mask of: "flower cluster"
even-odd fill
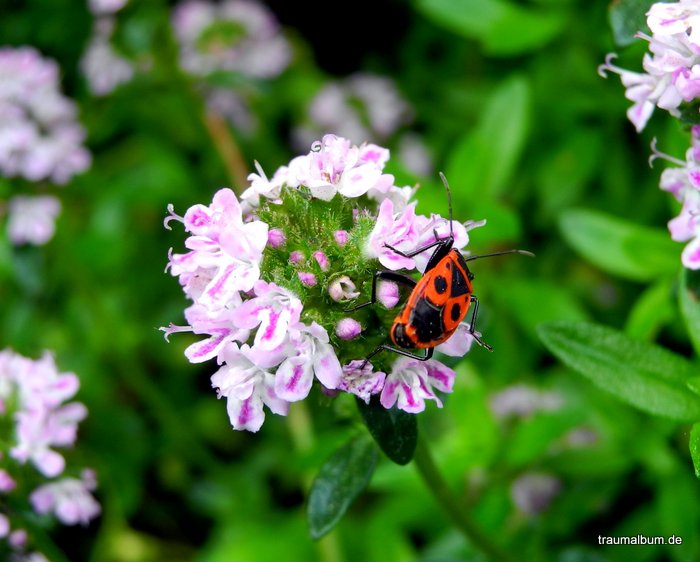
[[[441,404],[437,392],[451,392],[455,372],[436,360],[422,361],[386,352],[376,355],[371,364],[363,359],[385,340],[399,301],[398,287],[392,283],[381,284],[378,293],[380,304],[348,314],[350,303],[370,300],[373,272],[381,268],[424,271],[431,249],[409,259],[392,251],[387,244],[406,254],[453,231],[456,249],[468,244],[468,229],[484,223],[451,223],[436,215],[428,217],[416,213],[411,188],[394,186],[394,177],[383,170],[389,156],[387,149],[371,144],[353,145],[346,139],[327,135],[307,154],[296,158],[268,178],[259,166],[239,200],[230,188],[217,191],[210,205],[194,205],[181,217],[171,210],[165,224],[178,219],[188,233],[185,253],[171,253],[168,267],[193,303],[184,313],[188,325],[163,328],[167,335],[186,330],[205,337],[186,348],[186,355],[192,363],[216,359],[220,367],[211,382],[226,399],[233,428],[257,431],[264,421],[264,405],[275,413],[285,415],[290,403],[306,398],[315,381],[325,393],[349,392],[368,402],[372,394],[380,394],[381,405],[413,412],[423,411],[426,399]],[[466,324],[437,349],[451,355],[465,355],[474,340]]]
[[[410,105],[404,98],[391,78],[379,75],[363,73],[357,73],[344,79],[328,82],[315,96],[308,105],[305,121],[293,131],[295,145],[306,147],[314,139],[326,131],[334,131],[339,135],[352,140],[374,138],[385,141],[397,133],[401,127],[410,124],[413,120],[413,111]],[[397,142],[400,161],[414,173],[427,175],[432,169],[431,159],[425,146],[419,138],[409,133],[403,133]]]
[[[36,196],[27,196],[19,195],[11,198],[8,203],[7,208],[8,213],[7,230],[10,241],[16,245],[26,244],[43,245],[53,237],[55,229],[55,222],[61,210],[61,203],[56,197],[48,195]]]
[[[109,15],[100,17],[94,22],[93,32],[85,52],[80,60],[80,67],[91,93],[97,96],[104,96],[115,90],[119,85],[129,82],[133,78],[135,70],[132,62],[120,55],[112,45],[111,40],[115,26],[115,19]]]
[[[647,24],[652,33],[652,36],[640,32],[636,36],[649,42],[650,53],[645,54],[643,61],[644,72],[640,73],[626,70],[611,64],[615,54],[608,55],[605,64],[599,67],[599,73],[604,76],[607,70],[620,75],[623,85],[627,88],[626,97],[635,103],[628,111],[628,117],[639,132],[643,129],[657,106],[676,116],[680,116],[679,108],[683,102],[691,102],[700,98],[700,3],[696,0],[681,0],[675,3],[655,3],[647,13]]]
[[[254,0],[223,0],[217,3],[210,0],[184,0],[174,8],[172,19],[173,29],[180,48],[180,65],[188,73],[200,80],[200,87],[209,109],[231,121],[241,131],[252,131],[257,125],[255,118],[249,108],[249,98],[255,89],[248,87],[244,91],[224,86],[223,75],[230,75],[227,80],[231,83],[247,82],[249,86],[255,81],[273,78],[278,75],[289,65],[292,55],[290,46],[273,14],[261,3]],[[220,76],[215,83],[206,79],[214,75]]]
[[[639,132],[643,129],[657,106],[668,111],[675,117],[681,117],[682,103],[696,111],[700,104],[700,0],[681,0],[674,3],[657,3],[652,5],[647,13],[647,23],[652,33],[651,37],[641,32],[636,35],[648,41],[651,54],[645,54],[643,62],[645,73],[634,73],[610,64],[614,55],[608,55],[606,63],[598,69],[603,76],[609,70],[619,74],[627,89],[626,96],[635,103],[628,111],[628,117]],[[657,150],[654,142],[652,160],[658,157],[668,160],[678,167],[670,168],[662,173],[660,185],[661,189],[671,192],[682,205],[679,216],[671,220],[668,225],[673,241],[688,242],[682,254],[682,264],[689,269],[700,269],[700,185],[700,128],[697,124],[691,129],[692,145],[687,152],[685,162]]]
[[[185,0],[174,9],[173,26],[180,45],[181,66],[194,75],[205,76],[216,71],[238,72],[246,76],[257,78],[269,78],[277,75],[288,65],[291,55],[290,48],[273,17],[264,6],[252,0],[225,0],[218,4],[205,0]]]
[[[46,352],[40,360],[33,361],[9,350],[0,351],[0,421],[7,429],[0,453],[0,538],[8,543],[1,548],[8,548],[17,553],[27,553],[29,538],[22,518],[32,510],[39,515],[52,514],[65,525],[86,524],[100,513],[100,507],[90,492],[96,488],[94,472],[84,468],[79,478],[67,476],[66,459],[55,449],[69,447],[75,443],[78,425],[87,415],[87,408],[79,402],[67,402],[77,391],[80,383],[74,373],[59,373],[52,356]],[[28,472],[27,465],[36,469]]]
[[[661,176],[660,185],[661,189],[670,192],[682,205],[679,215],[668,222],[668,226],[672,239],[681,242],[688,242],[681,255],[682,263],[686,268],[695,270],[700,269],[700,126],[696,125],[691,128],[692,144],[686,154],[686,160],[682,161],[660,152],[653,146],[654,154],[651,159],[658,157],[669,161],[677,166],[665,169]]]
[[[76,120],[76,108],[73,102],[61,94],[59,87],[59,71],[55,62],[44,58],[32,47],[12,48],[0,48],[0,75],[4,78],[0,82],[0,174],[9,177],[21,176],[31,181],[49,180],[58,184],[64,184],[75,174],[83,171],[90,165],[91,157],[83,145],[85,131]]]

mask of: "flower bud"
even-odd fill
[[[298,272],[298,276],[301,282],[308,287],[312,287],[316,285],[317,281],[316,277],[313,273],[307,272]]]
[[[339,230],[335,231],[334,236],[336,243],[341,247],[345,246],[348,240],[348,232],[345,230]]]
[[[350,340],[356,338],[361,333],[362,329],[361,324],[353,318],[347,317],[342,319],[337,323],[335,332],[338,337],[344,340]]]
[[[331,283],[328,290],[329,294],[334,301],[338,302],[351,300],[359,296],[359,292],[355,291],[356,287],[352,280],[347,276],[342,276]]]
[[[329,267],[330,267],[330,263],[326,254],[322,251],[317,251],[312,254],[314,258],[323,272],[328,271]]]
[[[377,299],[387,308],[393,308],[398,303],[400,295],[399,294],[399,289],[396,283],[384,281],[379,284]]]
[[[273,248],[277,248],[283,245],[286,241],[286,237],[283,231],[280,229],[273,228],[268,231],[268,244]]]
[[[305,258],[304,254],[300,251],[294,251],[290,253],[289,258],[289,262],[293,264],[297,264],[304,260]]]

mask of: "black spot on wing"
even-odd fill
[[[435,289],[438,294],[444,294],[447,289],[448,285],[447,284],[447,280],[441,275],[437,275],[434,280],[434,285]]]
[[[451,308],[450,313],[450,314],[452,321],[456,322],[461,319],[461,314],[462,310],[460,305],[458,303],[454,303]]]

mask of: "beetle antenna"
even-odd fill
[[[525,255],[531,257],[535,257],[535,254],[529,251],[525,250],[516,249],[507,250],[492,253],[470,256],[465,256],[464,259],[466,261],[470,261],[482,258],[497,256],[508,254],[518,254]]]
[[[443,172],[440,170],[439,175],[444,186],[446,190],[448,201],[448,208],[450,231],[450,237],[454,239],[452,221],[452,206],[451,193],[448,182]]]

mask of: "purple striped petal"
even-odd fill
[[[276,373],[274,390],[276,395],[281,399],[290,402],[298,401],[303,399],[309,394],[313,380],[313,371],[311,362],[307,356],[296,356],[286,360],[281,364]]]

